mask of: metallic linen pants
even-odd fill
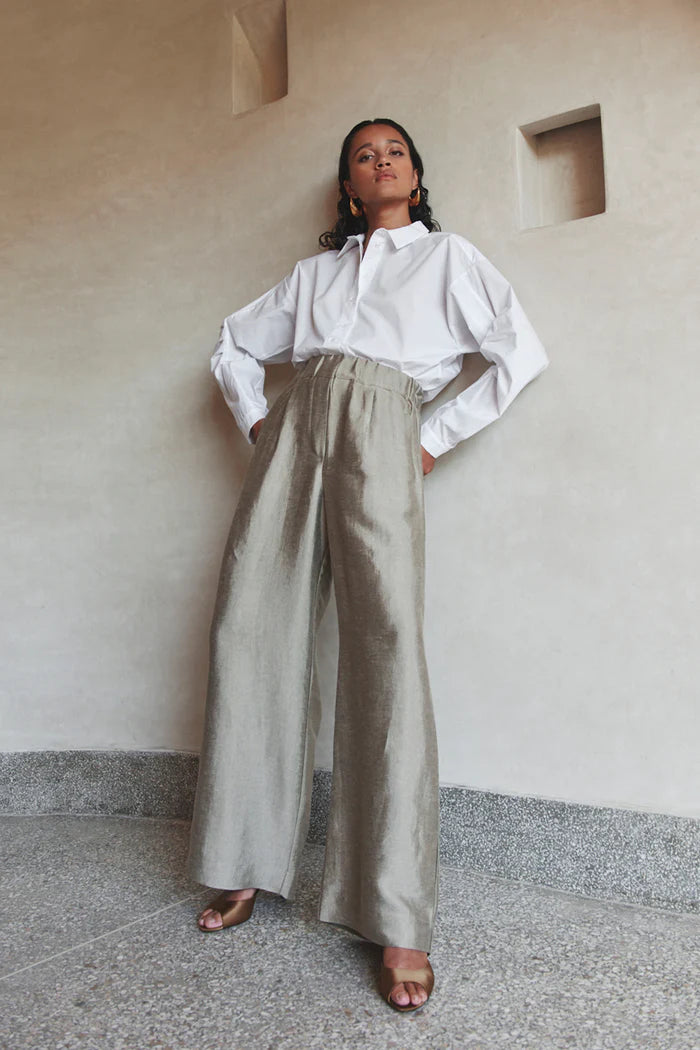
[[[341,924],[375,943],[430,951],[438,896],[439,785],[436,731],[423,639],[425,525],[420,428],[421,387],[404,372],[370,360],[325,353],[307,360],[271,407],[254,448],[225,549],[210,638],[210,670],[204,734],[190,846],[189,873],[200,883],[226,889],[258,887],[291,899],[309,821],[315,745],[321,714],[314,641],[333,578],[339,626],[339,652],[334,735],[332,788],[319,913],[320,921]]]

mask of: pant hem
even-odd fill
[[[203,873],[199,873],[189,870],[188,874],[197,883],[210,889],[221,892],[229,890],[254,887],[288,901],[292,902],[296,900],[296,893],[284,885],[280,886],[279,882],[264,878],[257,878],[249,876],[238,878],[234,875],[223,874],[221,878],[216,877],[216,874],[203,877]]]
[[[383,947],[402,947],[425,952],[430,956],[432,945],[433,935],[406,936],[401,934],[394,935],[381,933],[378,929],[371,929],[360,922],[336,915],[332,918],[329,912],[321,910],[318,916],[320,922],[339,926],[364,939]]]

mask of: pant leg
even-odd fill
[[[321,455],[326,412],[312,384],[298,382],[298,375],[275,401],[261,429],[241,491],[224,554],[210,637],[210,662],[204,732],[187,867],[193,878],[207,885],[226,889],[254,886],[292,898],[298,860],[307,835],[316,742],[321,713],[315,658],[315,633],[330,593],[330,570],[322,500]]]
[[[340,633],[333,759],[333,779],[320,912],[320,920],[345,925],[376,943],[430,951],[438,894],[439,789],[437,739],[423,638],[425,526],[419,403],[402,395],[407,377],[389,376],[394,388],[376,386],[387,366],[362,361],[337,367],[332,380],[324,487],[328,535]]]

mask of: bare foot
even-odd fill
[[[222,918],[219,912],[208,906],[198,917],[198,923],[202,928],[209,929],[220,929],[222,926]],[[255,893],[255,888],[242,889],[229,891],[226,894],[226,900],[242,900],[251,898]]]
[[[396,968],[417,969],[427,966],[428,959],[427,952],[397,947],[383,947],[383,964],[389,967]],[[413,1005],[420,1005],[429,997],[424,987],[416,982],[408,982],[397,984],[390,997],[400,1006]]]

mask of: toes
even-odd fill
[[[402,983],[396,986],[391,995],[392,999],[399,1005],[403,1006],[408,1005],[411,1000],[409,995],[406,989],[406,985]]]
[[[200,916],[198,921],[200,925],[208,929],[219,929],[223,924],[222,919],[219,913],[208,907]]]
[[[406,1006],[410,1004],[414,1006],[420,1005],[426,1001],[428,997],[426,992],[422,985],[415,982],[406,982],[399,984],[392,992],[391,997],[399,1006]]]
[[[411,1003],[414,1005],[418,1005],[426,1001],[427,996],[423,987],[415,982],[407,982],[406,987],[410,996]]]

